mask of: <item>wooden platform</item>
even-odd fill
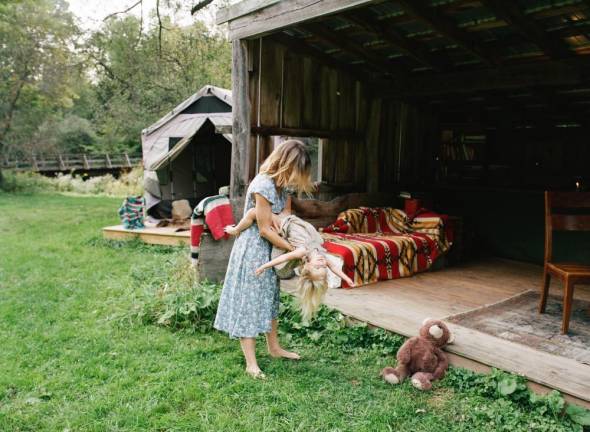
[[[528,290],[538,290],[541,279],[542,267],[499,259],[494,259],[422,274],[409,278],[388,281],[354,289],[333,289],[328,292],[324,303],[351,317],[406,336],[414,336],[425,317],[442,319],[502,301]],[[494,367],[526,376],[531,381],[548,388],[556,389],[570,396],[569,399],[587,406],[590,401],[590,366],[570,359],[536,350],[529,347],[454,324],[448,323],[456,337],[456,343],[448,347],[452,364],[481,371]],[[577,286],[575,294],[576,298],[590,299],[590,286]],[[283,289],[290,292],[293,288],[295,280],[283,281]],[[551,289],[552,293],[561,294],[556,282]]]
[[[132,230],[126,229],[121,225],[117,225],[103,228],[103,237],[107,239],[116,240],[130,240],[136,238],[138,238],[144,242],[150,244],[175,246],[190,245],[190,230],[177,232],[177,227],[143,228],[144,229]]]

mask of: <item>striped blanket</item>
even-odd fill
[[[123,202],[118,211],[122,224],[125,229],[140,229],[144,228],[144,219],[145,199],[141,196],[128,196]]]
[[[337,221],[323,230],[322,235],[325,241],[324,246],[330,253],[340,256],[344,260],[343,270],[358,286],[386,280],[410,276],[416,273],[429,269],[438,257],[447,252],[450,246],[448,228],[444,226],[445,217],[431,212],[423,212],[411,220],[402,210],[390,208],[361,208],[344,211],[338,216]],[[343,282],[343,288],[348,286]]]
[[[228,235],[224,231],[225,226],[235,224],[230,201],[228,197],[224,195],[215,195],[204,199],[197,205],[193,212],[191,219],[191,257],[198,260],[201,236],[204,230],[208,229],[216,241],[222,238],[228,239]]]

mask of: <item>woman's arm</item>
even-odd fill
[[[347,283],[350,287],[354,287],[355,285],[352,279],[349,278],[341,269],[334,265],[334,263],[329,260],[327,260],[326,259],[328,268],[333,272],[339,277]]]
[[[255,198],[256,220],[259,230],[261,236],[270,242],[275,246],[281,249],[289,251],[293,251],[295,248],[278,234],[272,227],[272,208],[270,202],[260,194],[256,193]]]
[[[264,264],[255,270],[256,275],[259,275],[267,269],[288,261],[301,258],[306,254],[306,249],[300,248],[290,252],[281,255],[274,259]]]

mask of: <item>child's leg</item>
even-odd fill
[[[254,207],[245,213],[244,217],[240,220],[238,224],[234,226],[225,226],[224,231],[229,234],[236,236],[252,225],[256,219],[256,212]]]

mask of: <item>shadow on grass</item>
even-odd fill
[[[133,239],[120,241],[116,240],[104,239],[101,235],[97,234],[87,239],[83,243],[84,245],[92,247],[101,248],[118,249],[133,252],[156,254],[162,254],[162,255],[178,253],[186,250],[188,255],[188,249],[184,246],[169,246],[148,244],[137,238]]]

